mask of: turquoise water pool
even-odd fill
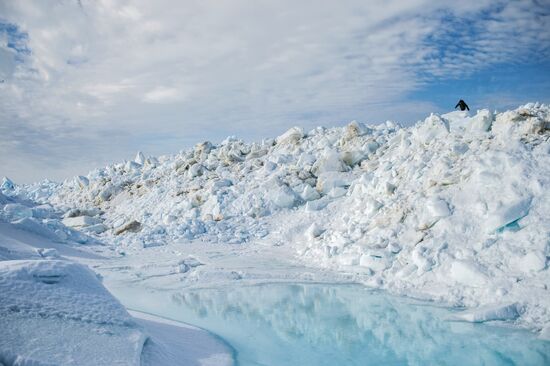
[[[358,285],[292,284],[279,284],[244,286],[190,290],[178,292],[145,292],[139,289],[117,289],[113,292],[128,307],[185,322],[207,329],[225,339],[236,351],[237,365],[490,365],[550,365],[550,342],[539,340],[530,333],[501,326],[450,321],[451,310],[428,305],[370,290]]]

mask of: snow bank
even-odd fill
[[[528,104],[515,110],[498,113],[483,110],[472,116],[464,111],[432,116],[406,129],[390,122],[375,127],[353,122],[342,128],[317,128],[307,132],[295,127],[276,138],[250,144],[230,137],[217,146],[207,141],[173,156],[147,157],[140,152],[134,161],[114,164],[59,184],[47,181],[25,186],[6,184],[3,194],[48,204],[62,212],[81,212],[66,223],[88,232],[99,239],[126,250],[143,250],[172,240],[193,239],[233,244],[259,240],[276,244],[285,243],[304,263],[352,273],[358,281],[399,293],[424,297],[473,308],[489,304],[521,303],[525,307],[516,322],[537,329],[550,323],[550,297],[547,293],[550,226],[550,197],[547,193],[550,182],[550,109],[548,105]],[[25,208],[13,207],[8,209],[11,219],[32,220]],[[94,214],[84,213],[95,208]]]
[[[0,340],[0,362],[7,364],[41,365],[46,364],[73,364],[86,365],[109,364],[135,365],[140,362],[141,352],[146,336],[135,323],[120,303],[101,285],[95,274],[82,265],[66,261],[56,260],[17,260],[13,261],[0,261],[0,314],[0,326],[2,333]]]
[[[101,324],[130,325],[131,319],[125,310],[109,293],[101,284],[95,274],[82,265],[73,262],[58,260],[14,260],[12,261],[0,261],[0,288],[3,295],[0,301],[0,308],[2,312],[14,311],[20,314],[38,314],[42,312],[48,316],[71,319]]]

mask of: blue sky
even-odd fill
[[[156,1],[134,0],[24,1],[0,1],[0,170],[0,174],[22,183],[48,178],[59,180],[114,162],[132,158],[138,150],[151,155],[174,153],[207,139],[217,143],[231,134],[249,141],[275,136],[296,125],[309,129],[319,125],[340,126],[354,120],[371,123],[393,120],[408,125],[434,112],[449,112],[461,97],[475,110],[485,108],[504,110],[531,101],[550,102],[550,4],[546,1],[444,1],[412,0],[406,1],[351,0],[338,2],[214,0]]]
[[[468,103],[472,110],[486,108],[499,111],[515,108],[520,104],[536,101],[547,103],[550,101],[550,62],[514,63],[505,63],[488,66],[471,75],[455,78],[440,78],[431,81],[425,86],[411,92],[408,96],[414,100],[430,100],[442,111],[453,107],[456,103],[458,97],[462,98]]]

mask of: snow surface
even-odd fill
[[[532,103],[501,114],[483,110],[472,116],[463,111],[431,116],[406,129],[391,121],[372,127],[355,121],[342,128],[317,128],[308,132],[296,127],[276,138],[248,144],[231,136],[218,145],[206,141],[173,156],[149,157],[139,152],[135,160],[108,166],[60,183],[45,181],[29,185],[17,185],[5,178],[0,188],[0,220],[4,229],[32,232],[56,243],[77,243],[94,248],[110,260],[76,258],[77,261],[96,261],[96,267],[110,282],[125,278],[165,287],[259,278],[310,279],[356,282],[395,293],[468,308],[471,313],[462,317],[466,321],[505,320],[540,333],[541,338],[550,334],[549,260],[550,246],[550,106]],[[13,240],[11,245],[0,245],[1,259],[26,259],[27,254]],[[44,260],[60,254],[44,248],[31,254]]]
[[[187,365],[229,365],[233,363],[232,350],[217,338],[203,330],[178,323],[138,314],[135,320],[101,283],[101,277],[80,262],[108,261],[106,257],[75,242],[53,242],[47,237],[23,230],[16,225],[0,222],[0,365],[171,365],[183,363]],[[102,248],[95,248],[100,253]]]
[[[158,317],[150,314],[134,311],[129,312],[135,317],[137,322],[146,328],[150,337],[148,342],[144,344],[142,356],[142,364],[149,365],[162,365],[217,366],[232,365],[233,361],[232,350],[228,347],[223,347],[219,340],[201,329],[187,325],[183,323]],[[218,350],[217,354],[212,350]]]
[[[112,364],[135,365],[139,363],[142,349],[146,336],[136,325],[124,308],[99,282],[95,274],[81,264],[59,260],[13,260],[0,262],[0,292],[2,296],[0,300],[0,326],[2,333],[0,340],[0,361],[5,364]]]

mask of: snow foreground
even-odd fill
[[[0,262],[0,290],[2,294],[0,302],[2,338],[0,336],[0,363],[10,365],[70,364],[75,359],[80,364],[109,364],[114,363],[128,365],[138,364],[146,337],[119,302],[101,285],[94,273],[80,264],[57,260],[13,260]]]
[[[470,321],[506,320],[550,338],[550,308],[548,260],[550,253],[550,106],[538,104],[528,104],[515,110],[498,113],[482,110],[472,117],[462,111],[431,116],[411,127],[404,128],[390,121],[376,127],[353,122],[342,128],[317,128],[306,133],[296,126],[277,138],[250,144],[230,137],[217,146],[207,141],[173,156],[147,157],[139,152],[135,160],[109,166],[61,183],[46,181],[30,185],[16,185],[7,179],[2,183],[0,201],[3,207],[0,219],[29,230],[49,235],[54,240],[75,240],[82,243],[105,242],[120,253],[134,253],[181,239],[236,244],[261,242],[284,247],[305,264],[353,274],[353,281],[397,293],[470,308],[462,319]],[[177,269],[182,273],[192,272],[200,262],[183,259]]]
[[[38,366],[43,365],[163,365],[183,364],[188,365],[233,365],[233,352],[228,346],[206,331],[177,322],[171,322],[145,314],[132,312],[132,317],[127,311],[107,290],[101,282],[101,277],[84,265],[74,261],[106,259],[72,247],[71,243],[57,244],[42,236],[20,230],[10,224],[2,223],[0,227],[0,247],[4,256],[0,262],[0,330],[0,365]],[[12,259],[24,257],[29,259]]]

